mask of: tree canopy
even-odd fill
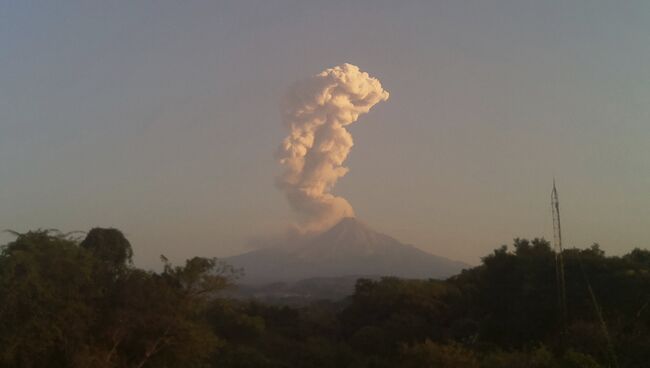
[[[470,368],[547,367],[551,368],[646,367],[650,359],[650,251],[637,248],[620,257],[607,257],[597,244],[585,249],[569,249],[564,252],[568,314],[565,322],[559,315],[555,275],[555,252],[544,239],[515,239],[512,247],[502,246],[483,258],[481,264],[446,280],[408,280],[391,277],[358,280],[354,293],[342,301],[317,301],[305,307],[291,307],[250,300],[233,299],[224,291],[235,284],[239,272],[215,258],[190,258],[182,265],[173,265],[163,256],[161,272],[145,271],[132,265],[133,247],[119,230],[94,228],[81,240],[53,230],[36,230],[21,234],[0,248],[0,366],[5,367],[302,367],[369,367],[465,367]]]

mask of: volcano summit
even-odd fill
[[[394,276],[406,278],[445,278],[458,273],[469,265],[434,255],[421,250],[411,245],[404,244],[389,236],[376,232],[355,218],[347,217],[325,232],[292,245],[254,250],[237,256],[226,258],[226,262],[244,270],[243,282],[253,284],[276,282],[290,282],[313,277],[378,276]]]

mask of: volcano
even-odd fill
[[[317,277],[343,277],[354,276],[365,277],[394,276],[403,278],[442,279],[458,273],[469,265],[425,252],[413,246],[404,244],[389,236],[376,232],[355,218],[347,217],[328,230],[318,235],[289,246],[266,248],[255,250],[225,259],[226,262],[244,271],[244,276],[241,281],[250,284],[256,284],[276,282],[294,282],[299,280]]]

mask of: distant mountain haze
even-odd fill
[[[315,277],[374,276],[394,276],[406,278],[445,278],[458,273],[470,265],[425,252],[413,246],[404,244],[389,236],[375,231],[355,218],[346,217],[327,231],[301,242],[285,246],[260,249],[224,259],[230,264],[244,270],[244,275],[239,282],[253,284],[277,282],[291,282]]]

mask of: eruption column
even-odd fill
[[[361,70],[356,66],[347,63],[327,70],[296,84],[291,88],[283,105],[283,121],[290,131],[289,135],[283,140],[277,154],[284,171],[278,178],[278,185],[286,194],[291,207],[300,215],[300,226],[303,231],[311,232],[327,229],[343,218],[354,216],[354,211],[346,199],[335,196],[331,192],[338,179],[349,171],[343,164],[353,145],[352,135],[344,128],[358,120],[360,115],[366,113],[377,103],[388,99],[389,94],[382,87],[379,81]]]

